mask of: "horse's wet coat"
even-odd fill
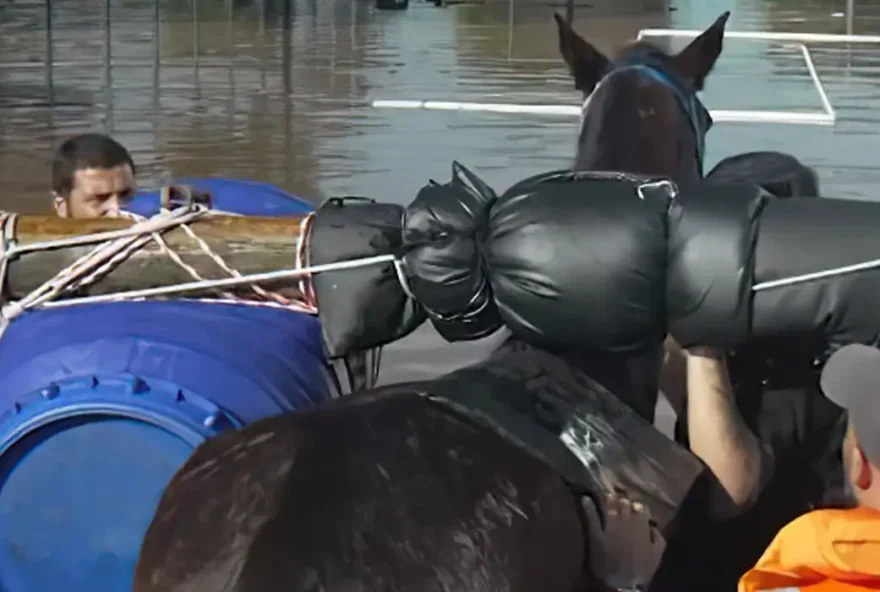
[[[553,468],[520,451],[482,426],[436,405],[405,385],[377,393],[348,396],[316,410],[267,419],[237,432],[215,438],[198,449],[167,488],[144,543],[136,576],[135,592],[362,592],[531,591],[578,592],[584,551],[577,500]]]

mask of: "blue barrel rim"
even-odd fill
[[[240,427],[244,424],[231,413],[197,394],[165,380],[148,378],[128,373],[119,373],[110,375],[97,375],[77,376],[55,382],[18,399],[10,409],[5,409],[0,420],[0,457],[9,453],[27,437],[55,423],[71,419],[91,416],[134,420],[162,430],[182,440],[194,448],[226,430]],[[123,390],[126,399],[114,400],[114,394],[95,397],[93,392],[87,398],[85,392],[109,385],[114,393]],[[173,406],[168,405],[168,401],[154,401],[155,395],[166,395],[173,393]],[[71,404],[71,398],[63,395],[72,393],[83,400]]]

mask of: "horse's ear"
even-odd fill
[[[703,90],[706,78],[713,68],[722,50],[725,27],[730,15],[730,11],[726,11],[705,31],[691,43],[674,58],[677,70],[691,82],[695,90]]]
[[[559,40],[559,49],[575,81],[575,87],[583,92],[585,96],[590,94],[598,83],[610,68],[610,61],[598,50],[574,31],[561,15],[554,13],[554,18],[557,24]]]

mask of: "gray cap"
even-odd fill
[[[859,445],[869,460],[875,465],[880,466],[880,350],[871,346],[853,344],[842,347],[829,358],[822,371],[820,382],[822,390],[830,400],[847,411]]]

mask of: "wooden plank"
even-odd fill
[[[243,274],[267,272],[294,268],[297,244],[302,218],[215,216],[192,222],[189,227],[201,238],[231,267]],[[88,294],[100,294],[170,285],[191,281],[192,277],[151,243],[90,289]],[[67,266],[93,249],[94,245],[22,254],[10,263],[4,300],[18,299],[37,288]],[[47,216],[19,216],[17,225],[16,238],[21,246],[41,242],[127,228],[135,223],[122,219],[74,220]],[[162,233],[168,245],[205,278],[230,277],[180,227]],[[265,288],[282,290],[289,295],[296,285],[296,280],[287,280]]]

